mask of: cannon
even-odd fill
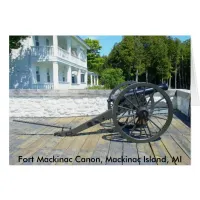
[[[62,128],[62,130],[54,133],[54,136],[73,136],[84,130],[89,128],[95,125],[99,124],[103,125],[103,121],[112,120],[114,130],[120,133],[122,137],[126,139],[131,142],[142,143],[154,141],[157,139],[167,130],[171,123],[173,116],[173,108],[172,103],[168,94],[164,91],[169,89],[167,84],[156,85],[151,83],[128,81],[115,87],[110,94],[107,101],[108,105],[108,110],[97,116],[74,128],[57,126],[38,123],[28,122],[23,121],[19,120],[14,120],[14,121],[34,124],[53,127]]]

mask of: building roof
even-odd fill
[[[90,50],[90,48],[87,44],[81,37],[77,36],[72,36],[74,37],[82,44],[89,50]]]
[[[88,71],[88,75],[92,75],[90,74],[94,75],[98,75],[97,76],[99,75],[95,72]]]

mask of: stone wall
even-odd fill
[[[71,90],[65,91],[57,90],[59,91],[41,90],[10,90],[10,98],[9,102],[10,108],[10,117],[66,117],[70,116],[93,115],[97,115],[107,110],[107,100],[109,95],[111,91],[109,90]]]
[[[68,91],[60,90],[10,90],[10,98],[9,102],[10,108],[10,117],[67,117],[72,116],[93,115],[97,115],[107,110],[107,100],[111,90],[66,90]],[[183,113],[188,116],[189,104],[189,100],[190,92],[186,95],[184,91],[168,90],[167,92],[170,96],[173,103],[174,109],[179,109]]]
[[[177,103],[176,108],[184,114],[189,117],[190,117],[191,103],[191,95],[190,90],[177,90],[176,95],[177,100],[176,101]]]

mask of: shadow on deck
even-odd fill
[[[191,144],[190,123],[186,120],[182,121],[179,113],[175,112],[174,117],[170,126],[166,132],[157,141],[146,143],[141,143],[137,144],[128,142],[121,137],[118,133],[113,133],[111,130],[103,128],[101,125],[97,125],[82,132],[76,136],[66,137],[54,137],[53,133],[59,129],[55,128],[13,122],[13,118],[10,118],[10,135],[9,139],[10,145],[10,165],[17,165],[21,164],[26,165],[47,165],[51,164],[58,165],[69,165],[73,164],[76,165],[80,164],[85,165],[109,165],[113,164],[122,165],[190,165],[191,157]],[[43,123],[47,123],[57,125],[68,125],[75,127],[92,117],[70,117],[68,118],[27,118],[24,120]]]

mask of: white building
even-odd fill
[[[12,53],[10,57],[10,89],[78,89],[83,89],[87,88],[88,79],[87,58],[87,50],[91,48],[78,36],[31,36],[22,42],[22,47],[16,50],[12,50]],[[90,85],[98,85],[98,77],[96,74],[89,72],[90,78]]]

